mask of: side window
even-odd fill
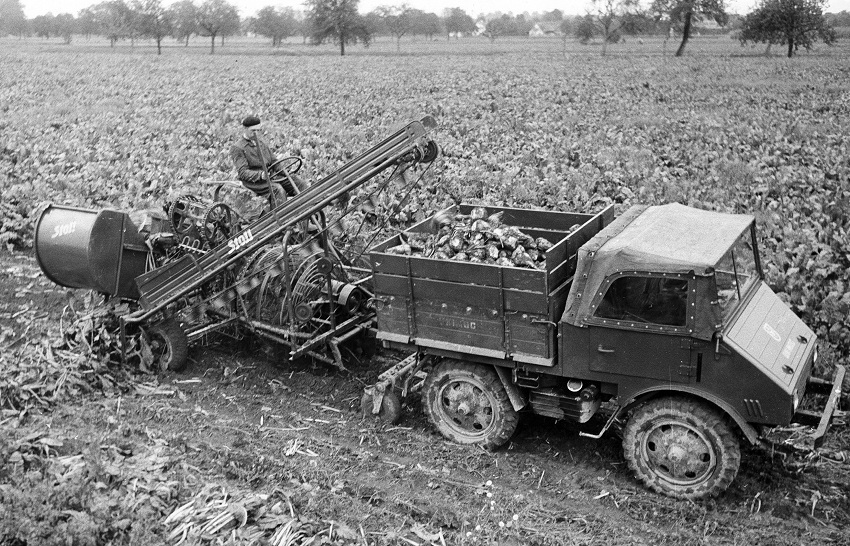
[[[631,276],[625,276],[617,279],[610,285],[595,314],[596,317],[602,318],[680,327],[686,325],[687,296],[688,283],[687,279]]]

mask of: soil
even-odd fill
[[[350,360],[347,371],[308,362],[286,362],[275,349],[255,340],[223,340],[191,348],[189,366],[181,373],[142,374],[136,370],[110,387],[68,396],[46,408],[20,412],[4,408],[0,429],[8,453],[35,431],[45,431],[60,444],[50,456],[71,457],[111,446],[123,453],[142,453],[157,447],[166,450],[169,462],[160,470],[175,484],[164,502],[106,525],[123,531],[97,543],[132,541],[133,536],[155,543],[167,534],[163,518],[212,483],[233,491],[261,492],[289,499],[293,511],[325,526],[330,521],[354,533],[336,535],[336,543],[379,544],[850,544],[850,431],[845,427],[834,428],[821,453],[783,453],[779,451],[744,446],[740,473],[728,491],[717,498],[696,502],[678,501],[650,492],[635,480],[624,463],[618,431],[609,431],[599,441],[579,436],[579,425],[523,414],[518,431],[507,445],[494,451],[450,443],[427,422],[417,394],[407,398],[398,427],[363,417],[359,407],[363,387],[405,355],[384,351],[365,361]],[[0,349],[12,355],[25,339],[59,337],[61,313],[75,292],[58,287],[42,276],[32,255],[0,253]],[[583,430],[597,431],[602,423],[592,420]],[[0,488],[9,475],[0,470]]]

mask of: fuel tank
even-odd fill
[[[64,287],[91,289],[105,294],[124,298],[137,299],[139,295],[134,279],[145,272],[148,250],[143,238],[127,213],[113,210],[91,210],[50,204],[41,214],[36,224],[34,242],[35,255],[41,270],[52,281]]]

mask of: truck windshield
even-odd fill
[[[732,313],[750,286],[757,281],[759,275],[754,246],[752,240],[752,233],[748,229],[727,252],[716,266],[716,283],[718,294],[718,300],[721,307],[723,319],[727,319]]]

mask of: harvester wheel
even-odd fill
[[[203,234],[205,238],[209,243],[211,247],[217,246],[231,236],[233,229],[233,214],[231,208],[224,203],[216,202],[207,208],[204,214],[203,229]]]
[[[507,442],[516,430],[518,417],[496,372],[492,367],[453,360],[444,360],[429,373],[425,381],[423,392],[423,406],[428,417],[441,434],[453,441],[464,444],[481,444],[488,448],[494,448]]]
[[[388,389],[384,393],[379,412],[376,417],[389,424],[396,424],[400,421],[402,413],[402,405],[400,397],[394,390]],[[365,391],[361,399],[361,410],[365,416],[373,416],[373,396]]]
[[[701,401],[680,397],[665,397],[653,400],[638,408],[625,425],[623,441],[624,455],[630,468],[641,482],[655,491],[674,498],[693,499],[715,496],[726,490],[737,474],[740,463],[740,449],[738,439],[725,416]]]
[[[183,370],[186,366],[188,358],[188,339],[184,331],[175,320],[170,319],[152,326],[148,333],[151,346],[155,359],[161,370],[168,370],[178,372]]]

